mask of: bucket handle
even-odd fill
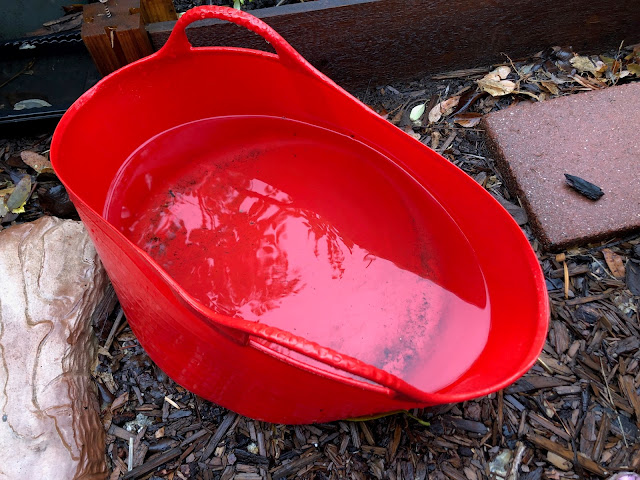
[[[201,6],[190,9],[179,18],[164,46],[157,52],[156,56],[175,56],[187,53],[195,49],[188,39],[185,31],[188,26],[194,22],[206,19],[218,19],[230,22],[245,28],[262,37],[273,47],[281,61],[292,66],[302,67],[306,70],[312,69],[311,65],[279,34],[267,24],[253,15],[234,8],[215,6]],[[259,51],[263,54],[269,55],[270,53]]]
[[[383,387],[399,401],[416,402],[433,405],[441,402],[439,393],[428,393],[420,390],[398,377],[357,359],[275,327],[268,326],[264,324],[226,318],[211,311],[198,302],[188,296],[180,296],[181,300],[186,302],[192,309],[207,325],[218,333],[246,348],[257,348],[264,351],[264,347],[269,348],[268,344],[274,344],[280,347],[282,361],[288,362],[286,352],[291,351],[342,372],[349,376],[354,376],[372,383],[378,388]],[[333,375],[321,368],[311,367],[318,375]],[[362,380],[358,383],[362,386]]]

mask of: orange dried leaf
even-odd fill
[[[620,256],[609,249],[603,249],[602,251],[606,262],[613,276],[618,279],[625,278],[626,273],[624,263],[624,257]]]
[[[127,393],[129,392],[125,392],[122,394],[114,400],[110,408],[111,412],[115,411],[123,406],[127,403],[129,394]]]
[[[478,85],[482,91],[486,92],[493,96],[503,96],[513,92],[516,88],[516,84],[509,80],[497,80],[489,78],[484,78],[477,81]]]
[[[447,115],[452,112],[453,108],[458,105],[461,96],[453,96],[435,105],[429,113],[428,118],[430,123],[435,123],[439,121],[442,117]]]
[[[570,76],[573,80],[589,90],[594,90],[601,89],[606,87],[606,85],[601,83],[594,79],[591,79],[577,75]]]
[[[53,170],[50,161],[45,157],[35,152],[29,151],[21,151],[21,158],[23,162],[35,170],[36,172],[41,173],[44,171],[48,171],[53,172]]]
[[[473,112],[463,113],[459,114],[454,117],[454,122],[460,125],[460,126],[468,128],[476,126],[482,118],[482,114]]]
[[[544,89],[545,88],[548,91],[553,95],[558,95],[559,91],[559,89],[555,82],[549,81],[541,81],[540,83]]]

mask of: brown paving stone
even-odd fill
[[[524,103],[487,115],[484,124],[498,168],[511,192],[518,195],[526,209],[535,232],[545,247],[555,249],[581,244],[640,229],[640,82],[558,98],[540,103]],[[582,196],[566,185],[564,173],[579,176],[601,187],[605,195],[595,202]]]

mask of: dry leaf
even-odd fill
[[[111,372],[97,372],[96,376],[101,379],[106,387],[113,396],[116,393],[118,388],[114,381],[113,376]]]
[[[31,194],[31,177],[25,174],[15,187],[15,190],[12,192],[7,201],[7,208],[14,213],[20,213],[24,212],[24,206]]]
[[[511,93],[515,90],[516,86],[514,82],[507,80],[498,80],[487,78],[486,77],[477,81],[478,85],[482,91],[484,91],[495,97],[496,96],[502,96]]]
[[[603,249],[602,251],[604,255],[607,264],[612,274],[616,278],[621,279],[625,278],[626,275],[624,263],[624,258],[616,253],[609,249]]]
[[[52,172],[53,170],[50,161],[44,156],[34,152],[30,151],[22,151],[21,154],[22,161],[29,166],[39,173],[41,173],[46,170]]]
[[[430,123],[435,123],[439,121],[442,117],[447,115],[452,112],[453,108],[459,104],[460,96],[453,96],[443,101],[434,106],[430,112],[429,111],[428,119]]]
[[[589,90],[594,90],[601,89],[607,86],[603,84],[594,79],[593,80],[583,77],[576,75],[572,75],[574,76],[570,76],[573,80]]]
[[[506,95],[514,91],[516,87],[515,83],[509,80],[505,80],[511,72],[511,67],[503,66],[495,69],[481,79],[477,81],[477,83],[481,90],[487,92],[493,96],[501,96]]]
[[[526,90],[514,90],[513,93],[517,94],[526,95],[531,97],[538,101],[540,100],[539,96],[533,93]]]
[[[414,130],[410,127],[412,126],[407,126],[406,128],[405,126],[404,132],[408,134],[410,136],[418,140],[420,140],[421,136],[419,133],[412,131]]]
[[[601,67],[596,65],[589,57],[583,56],[576,56],[569,60],[570,64],[580,72],[587,72],[595,74]],[[604,62],[600,61],[598,62],[605,66]]]
[[[0,189],[0,197],[2,197],[12,194],[15,189],[15,185],[14,187],[10,187],[2,189]]]
[[[507,77],[511,72],[511,68],[507,66],[501,66],[496,69],[491,73],[493,73],[497,74],[501,80],[503,80],[507,78]]]
[[[559,93],[559,89],[556,84],[555,82],[549,81],[541,81],[540,83],[542,86],[544,88],[554,95],[558,95]]]
[[[616,61],[614,58],[602,55],[601,54],[600,58],[609,68],[613,68],[614,64]]]
[[[454,122],[460,125],[460,126],[468,128],[476,126],[482,118],[482,114],[473,112],[463,113],[459,114],[454,117]]]
[[[117,397],[113,402],[110,408],[112,412],[123,406],[127,403],[129,394],[127,393],[129,392],[124,392],[124,393]]]
[[[99,346],[98,349],[97,353],[101,355],[103,355],[109,358],[113,358],[111,354],[102,346]]]
[[[431,146],[435,151],[438,147],[440,142],[441,136],[440,132],[434,131],[431,135]]]
[[[630,63],[629,63],[626,68],[630,73],[639,77],[640,77],[640,64]]]
[[[14,104],[14,110],[18,111],[26,109],[37,108],[51,107],[51,104],[41,99],[27,99],[18,102]]]
[[[596,67],[596,76],[601,76],[608,68],[608,67],[605,63],[600,60],[598,60],[594,62]]]
[[[484,76],[482,80],[491,80],[498,81],[506,79],[511,72],[511,68],[506,66],[502,66],[493,70]]]

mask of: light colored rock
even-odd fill
[[[0,480],[30,479],[65,480],[106,478],[104,431],[100,422],[95,386],[90,377],[90,370],[95,357],[95,341],[91,328],[91,314],[104,293],[108,280],[81,222],[45,217],[35,222],[16,226],[0,232],[0,406]]]

